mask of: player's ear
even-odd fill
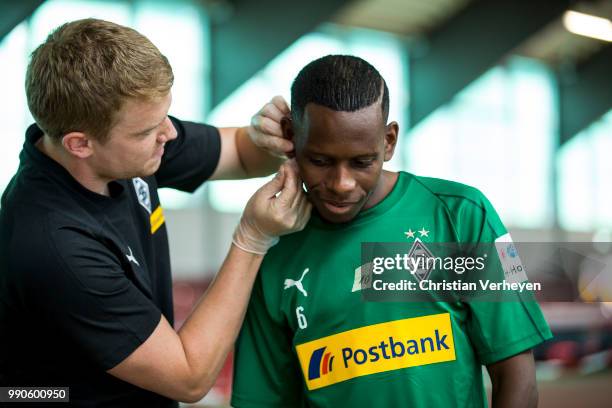
[[[398,123],[394,121],[385,126],[385,132],[384,157],[384,161],[389,161],[393,156],[397,141],[399,129]]]
[[[294,149],[286,153],[287,157],[290,159],[295,157],[295,133],[292,119],[288,116],[284,116],[280,121],[283,137],[285,139],[291,141],[294,145]]]
[[[66,151],[70,154],[79,158],[86,158],[90,156],[93,152],[93,151],[89,137],[85,133],[79,132],[71,132],[66,134],[62,138],[62,144]]]

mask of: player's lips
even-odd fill
[[[324,206],[329,212],[337,214],[345,213],[350,211],[357,202],[345,202],[347,201],[342,202],[329,200],[324,200],[323,198],[322,202]]]

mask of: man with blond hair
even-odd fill
[[[291,166],[284,164],[275,178],[257,191],[246,206],[228,254],[213,284],[178,333],[173,328],[171,278],[167,233],[157,189],[164,186],[192,192],[206,180],[254,177],[272,173],[281,162],[274,156],[292,150],[292,143],[281,139],[280,118],[289,111],[282,99],[275,99],[256,114],[250,127],[221,129],[168,117],[173,79],[170,63],[146,37],[127,27],[95,19],[78,20],[59,27],[33,52],[26,76],[27,101],[36,123],[27,130],[18,170],[2,196],[0,215],[0,387],[69,387],[69,400],[74,406],[177,407],[175,400],[197,401],[210,389],[226,358],[242,322],[251,287],[264,254],[284,234],[302,229],[311,210],[301,191],[301,182]]]

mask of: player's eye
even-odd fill
[[[375,159],[358,159],[360,160],[355,160],[353,161],[353,165],[358,168],[365,168],[369,167],[373,164],[374,160]]]
[[[329,160],[318,158],[310,157],[312,158],[309,158],[310,163],[314,165],[319,167],[323,167],[329,164]]]

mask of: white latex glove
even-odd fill
[[[267,250],[278,242],[279,236],[302,230],[305,226],[310,217],[312,207],[301,188],[302,181],[298,175],[297,166],[294,160],[289,160],[282,165],[274,178],[259,189],[249,200],[233,236],[233,243],[239,248],[247,252],[258,254],[265,254]]]
[[[251,119],[251,124],[248,128],[248,134],[255,145],[267,151],[271,154],[278,157],[286,157],[287,153],[293,150],[293,143],[284,139],[280,123],[282,118],[290,114],[290,108],[282,96],[274,96],[272,100],[264,105]]]

